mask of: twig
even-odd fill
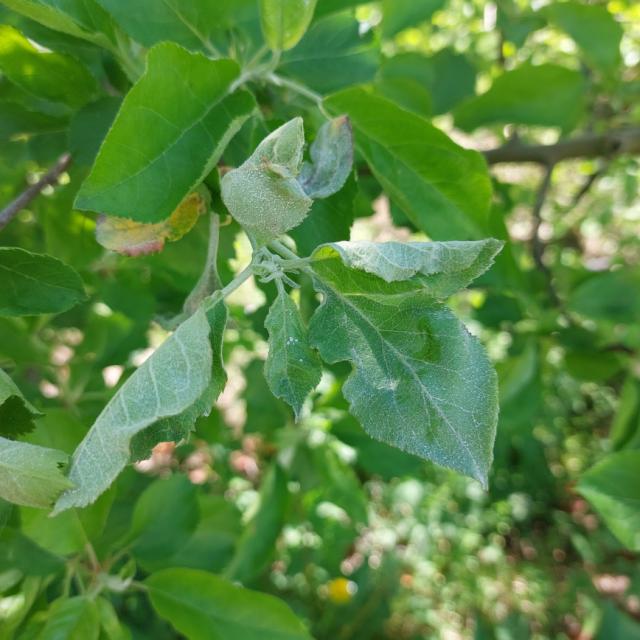
[[[571,207],[573,209],[580,203],[582,199],[588,192],[597,180],[605,174],[608,168],[609,164],[608,162],[604,162],[597,170],[588,175],[581,188],[577,191],[572,200]]]
[[[601,134],[585,134],[557,142],[551,145],[528,145],[515,140],[495,149],[485,151],[484,155],[489,164],[494,164],[512,162],[522,163],[529,162],[541,164],[545,166],[554,165],[564,160],[580,158],[587,158],[610,157],[623,154],[640,154],[640,127],[630,127],[611,130]]]
[[[542,218],[541,214],[551,183],[554,166],[555,165],[551,164],[546,167],[544,175],[537,192],[535,202],[532,211],[533,222],[532,243],[532,252],[535,265],[545,276],[547,280],[549,294],[554,303],[559,304],[559,299],[552,283],[552,274],[550,270],[544,262],[543,258],[545,246],[540,237],[540,229],[542,222]]]
[[[67,153],[60,157],[54,166],[34,184],[30,186],[0,212],[0,231],[23,209],[29,205],[41,192],[47,186],[54,185],[62,173],[64,173],[71,163],[71,155]]]

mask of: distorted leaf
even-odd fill
[[[313,199],[327,198],[340,190],[344,185],[351,171],[353,163],[353,136],[349,117],[341,116],[325,123],[320,129],[310,149],[311,162],[304,162],[298,179],[306,194]]]
[[[103,410],[73,455],[69,477],[76,487],[64,493],[56,504],[55,513],[89,504],[105,491],[130,460],[137,460],[149,455],[152,447],[160,441],[179,440],[187,437],[196,419],[209,412],[226,379],[221,360],[222,335],[226,322],[226,306],[220,300],[206,312],[202,307],[176,330],[136,371],[124,384]]]
[[[306,195],[297,179],[301,169],[304,144],[304,134],[302,118],[295,118],[273,132],[263,140],[249,159],[238,168],[227,173],[221,181],[221,192],[225,204],[235,219],[262,245],[300,224],[307,214],[313,201]]]
[[[209,202],[208,193],[204,187],[199,190],[187,195],[177,208],[165,221],[158,223],[142,223],[127,219],[106,216],[102,216],[98,219],[96,227],[96,239],[103,247],[131,257],[162,251],[166,240],[171,241],[178,240],[191,230],[200,216],[206,212]]]

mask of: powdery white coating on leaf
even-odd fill
[[[503,242],[493,239],[477,241],[423,242],[393,242],[379,243],[363,241],[355,242],[340,242],[323,245],[316,250],[313,255],[314,260],[322,260],[339,255],[345,265],[376,275],[388,282],[408,280],[417,275],[421,276],[420,281],[435,297],[444,298],[463,288],[488,269],[503,246]]]
[[[69,457],[63,452],[26,443],[9,440],[0,437],[0,498],[16,504],[32,507],[47,508],[51,507],[55,500],[62,491],[73,486],[71,482],[63,475],[62,469]]]
[[[295,118],[270,134],[263,140],[249,159],[237,169],[231,171],[224,176],[221,182],[222,199],[232,215],[260,244],[264,244],[300,224],[307,215],[313,202],[305,193],[296,179],[300,171],[304,141],[304,134],[302,118]]]
[[[350,120],[345,116],[341,116],[323,124],[310,148],[311,163],[304,163],[299,177],[299,181],[307,195],[313,199],[327,198],[340,190],[344,185],[352,169],[353,161],[353,135]]]
[[[303,324],[299,311],[292,299],[288,296],[281,283],[278,283],[278,294],[271,307],[265,322],[265,326],[269,333],[269,351],[265,366],[265,377],[273,394],[291,405],[298,418],[307,395],[319,384],[322,372],[321,364],[316,352],[310,348],[306,329]]]
[[[184,322],[124,384],[103,410],[73,455],[69,477],[75,488],[64,493],[56,505],[54,514],[73,507],[81,507],[91,503],[108,488],[130,460],[130,443],[135,436],[155,423],[174,417],[178,418],[201,398],[211,383],[213,355],[209,337],[210,327],[205,311],[201,308],[191,318]]]
[[[315,288],[324,295],[324,301],[313,316],[310,326],[310,340],[327,362],[350,361],[355,369],[342,389],[353,414],[371,436],[413,454],[474,477],[485,485],[492,458],[498,412],[497,377],[482,347],[448,309],[438,304],[419,282],[386,282],[374,275],[350,269],[337,257],[314,263]]]

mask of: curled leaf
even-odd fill
[[[262,245],[300,224],[307,215],[313,202],[303,190],[297,179],[301,169],[304,144],[304,134],[302,118],[295,118],[273,132],[263,140],[249,159],[238,168],[227,173],[221,181],[222,198],[233,217]]]
[[[138,222],[128,219],[109,216],[99,216],[96,227],[96,238],[99,243],[106,248],[128,256],[134,257],[158,252],[163,249],[165,241],[177,241],[192,229],[200,215],[206,212],[209,204],[209,195],[204,187],[187,195],[169,218],[161,222],[149,224]]]
[[[317,136],[310,149],[311,162],[304,163],[298,180],[306,194],[313,199],[327,198],[340,190],[344,185],[351,171],[353,163],[353,135],[350,121],[347,116],[341,116],[325,123],[318,132]]]

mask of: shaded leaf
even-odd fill
[[[0,368],[0,435],[12,437],[23,434],[33,430],[35,426],[33,420],[42,414],[26,400],[13,380]]]
[[[307,214],[312,204],[311,199],[306,195],[297,179],[301,169],[304,144],[304,134],[302,118],[295,118],[273,132],[263,140],[249,159],[238,168],[227,173],[221,181],[222,198],[230,213],[259,243],[264,244],[300,224]]]
[[[344,185],[352,169],[353,161],[353,138],[350,121],[347,117],[342,116],[327,122],[321,127],[310,149],[311,162],[304,162],[298,179],[306,194],[313,199],[320,199],[329,197],[339,191]]]
[[[557,2],[543,8],[541,13],[571,37],[581,49],[582,54],[589,63],[607,72],[613,72],[621,62],[620,45],[623,33],[622,27],[608,10],[606,5],[587,4],[579,2],[572,1],[568,2]]]
[[[310,640],[310,636],[302,624],[283,602],[272,596],[240,588],[213,574],[190,569],[168,569],[152,575],[145,581],[151,601],[156,611],[189,640],[212,640],[216,638],[234,638],[245,640],[263,638],[271,640]]]
[[[0,101],[0,140],[6,140],[20,134],[31,134],[61,131],[66,127],[66,121],[64,118],[52,116],[32,110],[25,106],[16,102],[10,101]]]
[[[255,108],[252,96],[243,90],[227,96],[230,85],[240,72],[237,64],[229,60],[211,60],[200,54],[190,53],[176,44],[162,42],[148,52],[146,72],[127,95],[113,125],[103,143],[91,173],[82,186],[74,204],[77,208],[149,223],[158,222],[169,217],[186,195],[194,189],[215,166],[230,139],[239,129]]]
[[[161,441],[179,440],[187,437],[196,418],[208,412],[225,382],[220,353],[222,336],[226,321],[226,307],[219,301],[207,313],[202,307],[178,328],[136,371],[124,384],[100,414],[73,456],[69,477],[76,487],[62,495],[55,508],[55,514],[70,508],[89,504],[108,488],[130,459],[136,460],[146,456],[154,445]]]
[[[98,219],[96,227],[96,238],[99,243],[106,248],[128,256],[137,256],[157,252],[163,249],[165,241],[175,241],[180,239],[193,228],[200,215],[206,213],[210,200],[207,190],[203,188],[186,196],[173,213],[164,221],[157,223],[142,223],[127,219],[103,216]]]
[[[101,145],[116,116],[122,101],[120,97],[108,96],[88,104],[75,114],[70,124],[69,131],[69,148],[75,165],[91,166],[95,160]]]
[[[491,192],[491,184],[484,159],[477,152],[463,149],[424,119],[404,110],[385,98],[358,87],[340,92],[325,99],[324,103],[331,113],[348,113],[353,125],[356,145],[387,193],[405,212],[415,224],[436,239],[478,239],[486,236],[487,221]]]
[[[275,51],[283,51],[293,48],[301,39],[305,33],[313,17],[317,0],[260,0],[260,8],[263,34],[269,47]]]
[[[285,523],[285,515],[288,503],[288,497],[287,476],[277,463],[272,465],[262,481],[257,508],[252,517],[246,525],[237,545],[235,553],[224,574],[230,579],[246,584],[259,576],[266,568],[274,555],[276,542]]]
[[[372,33],[360,34],[358,21],[351,14],[339,13],[314,22],[306,35],[294,49],[284,55],[278,71],[297,79],[315,91],[326,94],[357,83],[366,83],[374,78],[379,60],[379,51],[374,42]]]
[[[19,248],[9,247],[0,247],[0,275],[3,285],[0,289],[0,316],[19,316],[49,313],[59,313],[67,310],[86,299],[82,281],[76,272],[70,267],[53,257],[41,254],[34,254]]]
[[[16,504],[27,506],[45,508],[51,507],[62,491],[74,485],[62,474],[62,469],[66,464],[68,457],[64,452],[6,439],[0,437],[0,498]]]
[[[383,37],[390,38],[399,32],[409,27],[418,27],[420,23],[430,19],[433,14],[444,6],[446,0],[383,0],[382,7],[383,14],[382,31]]]
[[[577,486],[578,491],[594,506],[609,528],[623,544],[633,551],[640,551],[640,484],[638,480],[638,472],[640,468],[640,450],[627,450],[610,454],[581,476]]]
[[[47,613],[47,619],[44,627],[38,638],[42,640],[97,640],[100,632],[100,624],[98,610],[94,601],[88,597],[82,596],[59,599],[52,604]]]
[[[327,362],[350,361],[355,369],[342,390],[352,413],[371,436],[413,454],[474,477],[485,485],[492,458],[498,410],[496,375],[481,345],[447,309],[436,302],[419,281],[387,283],[376,275],[347,268],[336,252],[335,257],[313,263],[315,287],[325,297],[310,323],[310,340]]]
[[[552,64],[533,65],[524,64],[519,67],[498,76],[488,91],[479,96],[468,99],[459,105],[454,112],[456,125],[468,132],[481,126],[496,124],[520,124],[561,127],[566,130],[575,126],[585,109],[586,81],[580,72]]]
[[[6,25],[0,25],[0,70],[15,84],[34,96],[56,102],[61,102],[72,107],[78,107],[86,103],[97,89],[97,85],[93,77],[86,68],[74,58],[55,52],[40,51],[15,29]]]
[[[309,346],[307,332],[297,307],[285,290],[282,282],[277,280],[278,294],[270,309],[264,325],[269,332],[269,351],[265,366],[265,376],[273,394],[290,404],[294,410],[296,417],[299,417],[304,401],[309,394],[320,382],[322,371],[320,361],[317,355]]]

